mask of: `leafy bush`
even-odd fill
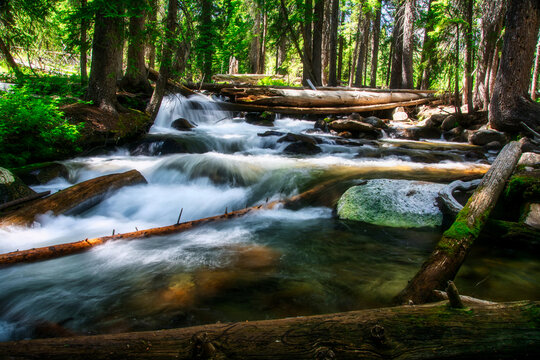
[[[18,85],[27,89],[31,93],[39,95],[46,95],[73,98],[82,98],[84,94],[85,88],[81,85],[80,76],[75,75],[69,76],[48,75],[36,76],[29,76],[27,75],[18,80]],[[69,99],[62,99],[62,103],[69,102]],[[75,102],[72,98],[71,102]]]
[[[63,118],[63,114],[58,107],[60,99],[48,96],[36,95],[26,86],[12,88],[10,92],[0,93],[0,166],[7,167],[21,166],[29,162],[48,160],[64,156],[76,149],[75,141],[79,138],[80,125],[71,125]]]
[[[290,86],[290,84],[286,81],[285,80],[272,78],[273,77],[269,76],[261,79],[257,82],[258,85],[265,86]]]

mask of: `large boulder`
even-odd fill
[[[408,228],[433,227],[442,225],[443,215],[437,205],[438,192],[446,185],[425,182],[402,180],[377,179],[368,181],[364,184],[350,188],[343,195],[338,202],[337,209],[338,216],[342,219],[360,221],[383,226]]]
[[[501,144],[505,144],[507,141],[505,134],[501,132],[493,130],[479,130],[474,132],[473,132],[469,138],[469,143],[476,145],[483,146],[495,141]]]
[[[377,129],[374,126],[364,122],[355,120],[344,119],[346,120],[337,120],[333,121],[329,124],[329,128],[339,132],[343,131],[356,132],[373,132]]]
[[[27,186],[15,175],[8,170],[0,167],[0,204],[12,201],[17,199],[35,194],[35,192]]]
[[[388,127],[388,125],[381,119],[377,117],[373,116],[369,116],[369,117],[363,119],[363,122],[371,125],[379,129],[387,129]]]

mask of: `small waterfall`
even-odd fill
[[[186,98],[179,94],[174,94],[164,97],[154,124],[150,132],[159,132],[165,129],[169,129],[173,121],[179,118],[184,118],[196,125],[215,123],[224,119],[231,118],[231,113],[221,109],[218,103],[207,97],[200,95],[196,95]]]

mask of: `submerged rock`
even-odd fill
[[[312,155],[320,153],[322,151],[319,146],[312,144],[314,143],[304,142],[294,142],[286,147],[284,150],[284,153],[293,154],[297,154]]]
[[[171,123],[171,127],[177,130],[182,131],[189,131],[196,126],[190,122],[190,121],[184,118],[178,118]]]
[[[35,192],[27,186],[15,175],[8,170],[0,167],[0,204],[8,202],[24,197],[35,194]]]
[[[363,185],[352,187],[345,192],[338,202],[337,212],[340,219],[361,221],[377,225],[395,227],[412,228],[441,226],[443,217],[437,205],[438,192],[446,185],[425,182],[402,180],[377,179],[368,181]]]

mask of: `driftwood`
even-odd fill
[[[219,104],[224,110],[235,111],[239,111],[262,112],[266,111],[290,115],[310,115],[317,114],[322,115],[343,114],[360,113],[384,110],[393,109],[397,107],[406,107],[415,106],[428,103],[434,100],[434,98],[424,98],[416,100],[373,105],[357,106],[325,107],[299,107],[277,106],[270,106],[258,105],[221,102]]]
[[[54,215],[67,214],[86,209],[94,205],[104,199],[108,192],[125,186],[146,183],[144,178],[136,169],[122,173],[107,175],[85,181],[58,192],[46,198],[35,201],[0,218],[0,227],[7,226],[24,226],[31,225],[37,216],[51,211]]]
[[[38,199],[49,195],[51,191],[47,191],[43,192],[37,193],[24,197],[11,201],[1,204],[0,205],[0,211],[6,209],[22,204],[26,202]]]
[[[471,180],[473,181],[464,182],[460,180],[455,181],[449,184],[439,192],[439,199],[447,213],[455,216],[463,209],[463,205],[462,205],[453,197],[453,192],[457,190],[462,190],[467,191],[477,187],[482,180]]]
[[[443,235],[436,248],[417,273],[395,300],[399,303],[407,303],[411,301],[416,304],[424,303],[430,300],[434,290],[443,288],[448,280],[453,280],[468,253],[471,246],[482,230],[507,180],[513,171],[521,154],[521,144],[515,141],[508,144],[503,148],[478,187],[465,206],[459,213],[454,223]]]
[[[467,296],[463,295],[459,295],[462,303],[468,305],[472,306],[476,305],[477,306],[482,306],[495,305],[498,303]],[[449,299],[447,292],[438,290],[434,290],[434,297],[438,300],[440,301]]]
[[[540,355],[540,331],[538,325],[539,302],[515,302],[483,306],[474,305],[466,309],[453,309],[442,303],[419,306],[405,306],[356,311],[334,314],[271,320],[216,324],[176,329],[102,335],[16,341],[0,343],[0,353],[10,359],[150,359],[387,359],[433,359],[450,358],[454,359],[495,358],[499,359],[536,358]]]

